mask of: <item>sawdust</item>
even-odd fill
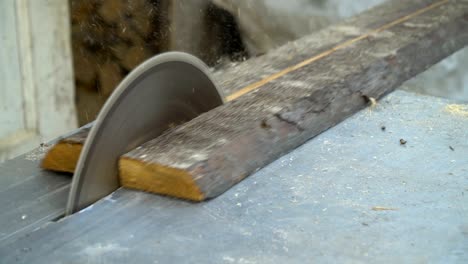
[[[373,109],[377,106],[377,100],[375,98],[371,97],[369,97],[370,104],[370,108]]]
[[[451,114],[460,116],[468,118],[468,105],[456,104],[450,104],[445,107],[445,111]]]
[[[375,98],[365,95],[362,96],[363,98],[367,103],[369,105],[370,109],[374,109],[377,105],[377,101],[376,98]]]
[[[26,160],[34,161],[41,160],[45,157],[46,153],[53,147],[47,144],[41,143],[39,148],[37,148],[27,154],[25,157]]]
[[[376,211],[394,211],[398,210],[397,208],[385,207],[379,206],[375,206],[371,208],[371,210]]]
[[[370,118],[373,112],[376,108],[378,103],[376,98],[370,97],[366,95],[362,95],[363,99],[364,99],[368,106],[368,111],[367,109],[368,115],[369,119]]]

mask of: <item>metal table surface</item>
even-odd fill
[[[382,99],[376,107],[363,110],[252,175],[219,197],[204,203],[193,203],[125,189],[120,189],[104,199],[74,215],[4,239],[0,243],[0,263],[280,263],[339,262],[349,263],[372,262],[395,263],[468,263],[468,105],[456,105],[446,100],[397,91]],[[1,231],[5,230],[5,216],[11,217],[5,209],[5,199],[21,201],[21,193],[8,193],[0,189]],[[64,189],[69,177],[45,173],[41,177],[55,178],[55,190]],[[48,194],[48,201],[64,205],[63,196],[54,198]],[[35,206],[24,208],[24,216]],[[18,215],[16,222],[29,220]],[[2,169],[0,176],[1,182],[5,173]],[[402,145],[399,139],[404,139],[407,143]],[[19,162],[16,169],[22,170]]]
[[[71,180],[70,176],[42,170],[39,164],[50,146],[61,139],[59,138],[30,152],[0,164],[0,248],[2,244],[15,239],[41,226],[64,215]],[[79,131],[80,129],[60,137],[66,137]],[[91,123],[82,128],[88,128],[93,124]]]

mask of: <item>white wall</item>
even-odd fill
[[[75,113],[73,75],[71,59],[68,1],[58,0],[0,0],[0,38],[1,42],[0,51],[0,160],[10,158],[36,147],[42,142],[50,140],[77,126]]]

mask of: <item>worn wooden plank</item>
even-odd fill
[[[247,176],[366,106],[371,98],[378,98],[390,92],[403,83],[467,44],[468,40],[468,0],[434,1],[432,4],[369,32],[354,25],[349,25],[358,36],[316,56],[303,58],[300,62],[242,89],[227,98],[234,99],[245,92],[256,91],[202,115],[191,121],[167,132],[163,135],[124,155],[119,162],[121,184],[126,187],[198,201],[216,197]],[[304,46],[306,51],[311,38],[305,38],[296,42],[297,46]],[[402,6],[411,6],[411,3],[401,3]]]
[[[71,135],[70,136],[58,141],[47,153],[43,159],[41,163],[41,167],[46,168],[50,170],[62,172],[68,172],[73,173],[75,169],[80,154],[85,141],[90,129],[90,126],[86,126],[86,127]]]
[[[371,30],[382,26],[404,16],[426,7],[435,1],[430,0],[402,1],[395,0],[390,1],[364,12],[341,23],[334,25],[305,38],[299,41],[292,42],[264,56],[253,58],[241,63],[236,63],[214,71],[214,76],[215,80],[226,95],[232,94],[251,84],[259,81],[266,77],[292,66],[302,61],[306,58],[322,53],[344,42],[357,37]],[[66,155],[47,157],[50,161],[42,163],[43,168],[52,170],[67,171],[71,172],[74,166],[59,166],[62,164],[75,164],[81,147],[87,134],[83,134],[81,137],[70,140],[76,147],[67,149],[74,152]],[[54,157],[61,157],[61,161],[53,161]],[[66,145],[69,140],[65,138],[62,140]],[[60,148],[62,141],[55,146]],[[69,160],[64,160],[68,157],[72,158]],[[49,164],[54,164],[54,166],[49,166]]]

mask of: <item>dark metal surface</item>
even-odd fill
[[[216,107],[223,103],[223,97],[210,77],[207,67],[194,56],[178,52],[169,52],[149,59],[134,70],[122,81],[108,100],[99,114],[87,138],[79,159],[72,182],[66,213],[70,214],[91,204],[119,188],[118,169],[118,160],[120,156],[141,144],[158,136],[172,125],[180,124]]]
[[[2,163],[0,163],[0,244],[13,240],[39,227],[64,215],[71,179],[71,175],[57,173],[41,170],[39,164],[50,147],[62,138],[78,133],[84,129],[88,129],[93,123],[91,123],[79,129],[41,146],[28,153]]]
[[[42,225],[46,222],[63,215],[69,188],[70,177],[66,175],[57,175],[53,173],[38,170],[39,165],[38,161],[25,159],[25,156],[21,156],[0,165],[0,246],[5,240],[14,239]]]
[[[398,91],[386,97],[374,107],[362,111],[264,168],[217,198],[203,203],[192,203],[135,191],[120,189],[97,203],[71,216],[37,230],[20,239],[0,245],[0,263],[278,263],[307,263],[314,262],[339,263],[468,263],[468,105],[452,106],[445,100]],[[404,139],[407,143],[402,145],[399,139]]]

